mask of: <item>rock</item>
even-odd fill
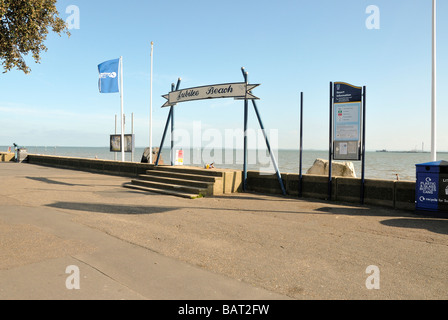
[[[145,148],[141,159],[141,163],[149,163],[150,159],[150,148],[148,147],[149,148]],[[159,149],[158,147],[154,147],[152,150],[153,165],[156,162]],[[162,157],[162,155],[160,155],[159,163],[157,164],[162,165],[164,164]]]
[[[332,176],[352,177],[356,177],[354,166],[352,162],[338,162],[332,161]],[[307,170],[306,174],[323,175],[327,175],[328,177],[329,171],[329,161],[322,159],[316,159],[312,167]]]
[[[325,175],[326,170],[325,170],[328,165],[328,161],[326,160],[320,159],[316,159],[313,164],[312,167],[307,170],[306,174],[323,175]],[[328,175],[328,170],[327,173]]]

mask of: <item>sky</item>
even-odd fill
[[[126,133],[131,133],[131,112],[134,116],[135,143],[138,148],[149,146],[150,84],[150,42],[154,42],[153,69],[153,146],[159,146],[169,110],[161,107],[166,100],[161,97],[171,91],[171,85],[181,78],[180,89],[213,84],[243,82],[241,66],[247,71],[249,83],[261,85],[252,91],[259,99],[255,101],[274,148],[295,149],[299,148],[300,92],[304,95],[303,149],[327,150],[329,142],[329,83],[339,81],[366,87],[366,149],[409,150],[415,149],[429,151],[431,143],[431,0],[341,0],[216,1],[68,0],[58,0],[57,5],[61,18],[72,23],[71,37],[50,33],[45,43],[48,49],[42,56],[40,65],[26,57],[32,72],[28,76],[16,69],[0,75],[0,145],[9,146],[15,143],[21,146],[109,146],[109,135],[115,131],[115,115],[120,115],[120,94],[99,94],[97,65],[105,61],[123,57],[123,105],[126,118]],[[240,146],[242,141],[244,102],[232,99],[209,100],[184,102],[175,106],[176,144],[186,147],[190,144]],[[448,151],[448,78],[448,1],[438,1],[437,42],[437,151]],[[258,133],[259,126],[253,107],[249,105],[248,129]],[[374,12],[366,10],[370,5],[376,6],[379,15],[371,16]],[[69,10],[74,4],[79,10],[79,17]],[[232,139],[225,139],[229,132],[235,134]],[[376,29],[367,27],[375,22]],[[170,144],[168,134],[165,145]]]

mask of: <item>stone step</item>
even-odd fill
[[[147,187],[130,183],[125,183],[124,182],[123,187],[138,190],[162,194],[169,195],[186,198],[190,199],[194,199],[202,197],[202,196],[198,194],[188,193],[176,191],[162,189],[156,188]]]
[[[155,166],[151,169],[147,171],[149,171],[153,170],[162,171],[169,171],[175,173],[180,173],[191,174],[207,176],[221,177],[225,174],[224,173],[215,169],[205,169],[192,167],[176,166]]]
[[[207,189],[212,189],[214,182],[210,182],[193,180],[180,178],[176,178],[161,176],[154,176],[150,174],[146,174],[148,175],[139,175],[137,179],[141,180],[159,182],[169,184],[173,184],[185,186],[189,186]]]
[[[146,188],[161,190],[166,190],[170,192],[175,192],[186,193],[188,198],[192,194],[196,195],[193,197],[204,196],[210,196],[233,192],[237,192],[241,183],[241,177],[240,172],[228,169],[207,169],[195,167],[183,166],[151,166],[145,170],[146,174],[141,174],[129,183],[133,185]]]
[[[181,179],[186,180],[197,181],[212,182],[212,183],[217,181],[217,179],[222,179],[222,177],[216,176],[204,175],[179,172],[175,172],[166,170],[159,171],[159,170],[154,169],[152,170],[147,170],[146,173],[147,176],[157,176],[171,178]]]
[[[152,181],[136,179],[131,180],[132,184],[150,188],[161,189],[178,192],[182,193],[186,193],[198,195],[207,195],[208,190],[205,188],[190,186],[186,186],[177,184],[169,183],[165,183]]]

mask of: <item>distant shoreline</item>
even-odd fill
[[[426,154],[427,153],[431,153],[428,151],[396,151],[392,150],[394,151],[382,150],[377,150],[374,152],[385,153],[422,153]],[[444,151],[438,151],[438,153],[444,153]]]
[[[96,148],[102,148],[109,149],[109,146],[36,146],[24,146],[20,145],[19,147],[27,149],[40,148],[54,149],[61,148],[87,148],[91,149]],[[385,149],[381,150],[370,150],[366,149],[366,152],[389,153],[421,153],[426,154],[431,152],[429,151],[404,150],[389,150]],[[328,152],[328,149],[316,149],[310,148],[308,149],[303,149],[303,151],[312,152]],[[300,152],[299,148],[295,149],[289,148],[279,148],[274,150],[283,151],[293,151]],[[242,151],[244,148],[220,148],[216,147],[215,149],[228,150]],[[14,146],[0,145],[0,151],[5,148],[6,151],[10,146],[12,150],[14,150]],[[144,149],[148,146],[135,146],[135,149]],[[197,149],[196,147],[186,147],[185,150],[190,149],[190,150]],[[448,151],[437,151],[437,153],[448,153]],[[168,146],[163,146],[163,148],[168,150],[171,148]],[[252,148],[248,148],[248,150],[252,151],[257,149]],[[206,147],[202,146],[202,149],[207,148],[214,148],[207,146]],[[158,147],[157,145],[152,147]]]

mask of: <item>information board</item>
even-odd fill
[[[121,135],[119,134],[112,134],[114,135],[110,135],[110,152],[121,152]],[[135,148],[135,135],[133,134],[125,134],[124,137],[124,148],[125,148],[124,152],[133,152]]]
[[[334,104],[332,117],[333,125],[333,160],[360,160],[361,136],[361,115],[362,111],[361,107],[362,91],[362,87],[358,87],[342,82],[334,82]]]

